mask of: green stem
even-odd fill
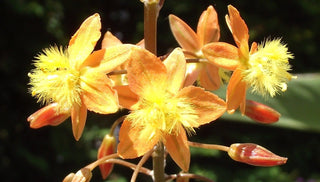
[[[164,164],[164,147],[163,143],[159,142],[156,147],[155,150],[152,155],[153,163],[154,181],[155,182],[163,182],[165,181]]]

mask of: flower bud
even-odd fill
[[[246,104],[245,115],[254,120],[260,123],[269,124],[274,123],[278,121],[281,114],[272,108],[261,103],[250,100],[246,100]]]
[[[58,125],[67,119],[70,115],[70,111],[68,110],[61,111],[58,104],[56,103],[52,103],[40,109],[31,115],[27,118],[27,121],[30,122],[30,127],[33,128],[37,129],[38,128],[49,125],[54,126]]]
[[[92,176],[92,174],[90,170],[86,168],[83,168],[76,173],[77,174],[71,173],[69,174],[64,178],[63,182],[89,182],[91,180]]]
[[[263,167],[271,166],[275,166],[285,164],[287,160],[287,158],[283,157],[281,157],[275,154],[263,147],[252,143],[245,143],[239,144],[241,143],[235,143],[237,144],[232,144],[229,149],[228,154],[233,160],[251,165],[258,166],[265,166]]]
[[[116,141],[115,137],[111,136],[112,135],[106,134],[102,142],[98,151],[98,153],[97,158],[99,159],[105,156],[115,153],[116,145]],[[111,163],[104,163],[99,165],[100,171],[103,179],[106,179],[111,172],[113,168],[113,164]]]

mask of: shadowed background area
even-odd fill
[[[280,110],[289,112],[284,114],[285,121],[280,120],[276,127],[255,124],[249,121],[244,122],[238,117],[222,119],[197,129],[197,135],[189,138],[193,141],[212,143],[227,145],[238,142],[249,142],[259,144],[269,149],[275,153],[289,158],[288,163],[283,166],[267,168],[254,167],[232,161],[224,152],[192,149],[191,172],[204,175],[216,181],[223,182],[265,182],[269,181],[286,182],[292,181],[301,182],[313,182],[320,181],[320,160],[319,153],[320,129],[311,129],[320,127],[319,113],[320,109],[319,99],[320,91],[320,84],[319,74],[310,74],[320,72],[320,62],[318,54],[320,49],[320,22],[318,18],[320,14],[320,1],[307,0],[261,1],[252,1],[248,0],[236,1],[191,0],[177,1],[167,0],[161,10],[158,22],[158,51],[160,56],[178,45],[171,34],[168,21],[168,15],[173,14],[177,15],[195,29],[200,13],[212,4],[217,11],[221,28],[221,41],[233,43],[232,36],[225,23],[224,17],[227,12],[227,5],[231,4],[237,8],[249,27],[250,41],[262,42],[267,39],[282,37],[283,42],[287,43],[290,51],[295,54],[295,59],[291,61],[293,73],[306,74],[314,79],[310,81],[299,81],[295,84],[289,86],[288,91],[292,90],[288,96],[279,98],[280,103],[267,99],[272,104],[281,105]],[[100,14],[102,22],[102,32],[110,31],[125,43],[138,43],[143,37],[143,4],[138,0],[119,0],[115,1],[95,0],[73,0],[69,1],[57,0],[1,0],[0,5],[0,77],[2,81],[0,96],[1,100],[0,107],[1,116],[0,129],[0,181],[61,181],[68,173],[76,171],[95,160],[97,149],[103,137],[112,123],[121,113],[105,116],[89,113],[84,134],[79,142],[73,140],[70,119],[56,127],[46,127],[36,130],[29,128],[26,118],[42,106],[28,92],[28,72],[33,68],[32,61],[37,54],[50,45],[67,45],[70,38],[79,27],[83,20],[96,12]],[[114,173],[105,181],[127,181],[131,174],[131,170],[120,166],[115,166]],[[176,165],[168,158],[167,173],[179,172]],[[95,169],[92,181],[102,181],[98,169]],[[141,175],[138,181],[151,181],[148,177]],[[287,108],[292,105],[302,105],[306,107]],[[306,127],[293,124],[297,123],[305,123]],[[96,47],[100,49],[100,41]]]

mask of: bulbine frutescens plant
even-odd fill
[[[54,46],[46,49],[36,57],[34,62],[35,68],[29,73],[31,94],[46,105],[28,118],[31,128],[38,128],[49,125],[56,126],[71,117],[74,139],[79,140],[85,126],[87,110],[102,114],[110,114],[122,109],[129,109],[129,114],[121,117],[115,121],[110,131],[104,138],[98,151],[97,160],[81,169],[76,173],[70,173],[63,181],[89,181],[92,175],[91,171],[98,166],[104,179],[111,173],[114,164],[124,165],[134,170],[131,181],[135,181],[139,172],[148,175],[157,182],[171,180],[184,181],[195,178],[205,181],[212,181],[204,176],[189,173],[190,159],[190,146],[224,151],[234,160],[256,166],[274,166],[286,163],[287,158],[279,156],[256,144],[248,143],[238,143],[227,146],[212,144],[195,143],[187,140],[196,134],[195,128],[214,121],[227,112],[232,115],[239,107],[241,113],[260,123],[272,123],[278,121],[280,114],[268,106],[246,99],[246,91],[249,87],[257,94],[275,96],[278,92],[287,90],[287,83],[293,76],[289,73],[290,67],[288,61],[294,57],[280,39],[268,40],[259,45],[254,42],[249,47],[249,34],[247,26],[237,9],[229,4],[226,22],[234,39],[235,45],[220,41],[220,31],[217,13],[211,5],[201,14],[196,31],[192,30],[183,20],[174,15],[169,16],[170,28],[181,48],[176,48],[166,55],[157,56],[157,33],[156,29],[158,14],[164,2],[157,0],[144,0],[144,40],[136,44],[124,44],[109,32],[104,33],[101,49],[94,51],[96,43],[101,37],[101,26],[99,13],[87,18],[73,36],[66,48]],[[181,169],[180,174],[165,174],[164,169],[167,153]],[[218,90],[222,84],[227,84],[226,101],[209,91]],[[142,166],[151,156],[153,161],[153,170]],[[129,163],[125,159],[142,157],[138,164]],[[118,138],[114,128],[121,125]]]

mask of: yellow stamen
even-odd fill
[[[30,78],[30,83],[31,87],[30,90],[33,96],[37,97],[39,102],[40,101],[44,103],[56,102],[63,106],[67,108],[71,107],[73,103],[80,103],[80,91],[79,80],[80,72],[71,67],[69,61],[67,53],[60,48],[56,47],[50,47],[37,56],[34,64],[36,68],[31,71],[28,75]]]
[[[269,41],[269,40],[262,44],[258,46],[258,50],[254,54],[250,55],[247,68],[243,71],[244,79],[252,88],[252,91],[260,94],[264,96],[267,92],[272,97],[276,95],[280,91],[285,91],[287,86],[286,84],[293,76],[288,72],[291,68],[288,60],[293,58],[293,55],[289,52],[286,45],[282,44],[280,39],[276,39]]]

